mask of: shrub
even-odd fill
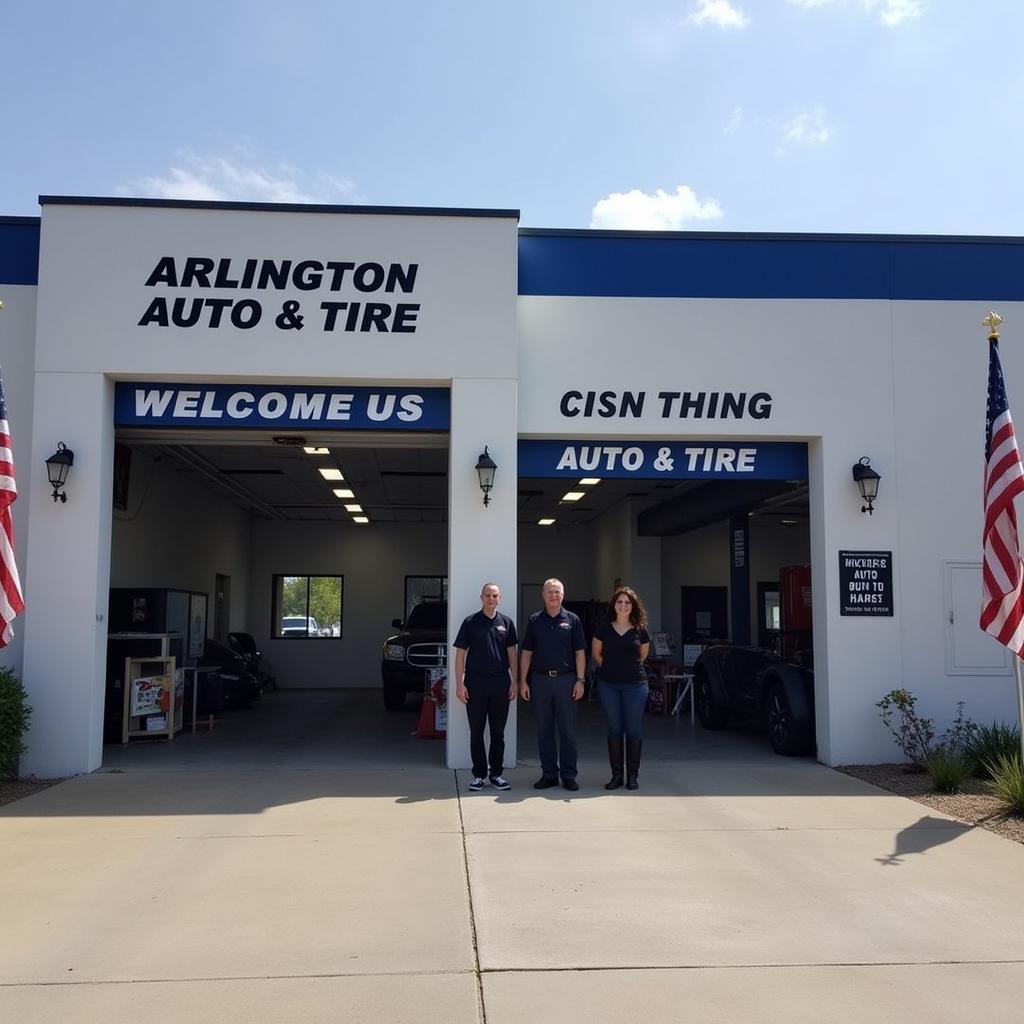
[[[997,763],[1001,757],[1020,759],[1020,732],[1018,727],[1003,723],[993,722],[991,726],[980,726],[967,747],[967,753],[975,764],[975,774],[983,778],[988,778],[990,765]]]
[[[1001,755],[998,759],[985,765],[991,780],[986,785],[995,796],[1005,805],[1008,812],[1018,815],[1024,815],[1024,765],[1017,754],[1013,756]]]
[[[17,776],[19,756],[25,749],[22,738],[27,728],[32,709],[27,704],[26,693],[19,680],[10,668],[0,668],[0,778],[12,778]]]
[[[928,770],[928,758],[935,750],[962,757],[977,730],[977,725],[964,715],[964,701],[956,702],[957,714],[952,723],[936,743],[934,719],[920,717],[916,711],[917,698],[904,688],[891,691],[876,703],[883,723],[890,732],[906,758],[919,768]]]
[[[948,747],[938,746],[927,755],[925,766],[931,778],[934,789],[939,792],[951,794],[961,792],[964,782],[972,775],[974,767],[973,761],[962,752]]]

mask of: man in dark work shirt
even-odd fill
[[[564,789],[577,791],[577,748],[575,731],[576,703],[583,698],[585,688],[586,642],[581,622],[575,614],[563,608],[564,588],[560,580],[550,579],[544,583],[542,592],[545,608],[531,615],[525,631],[520,659],[520,693],[524,700],[532,702],[537,723],[539,752],[542,768],[542,776],[533,786],[541,790],[557,785],[560,776]],[[556,748],[556,725],[559,743]],[[532,678],[527,682],[532,667]]]
[[[470,747],[473,765],[473,778],[468,788],[475,792],[482,790],[488,781],[497,790],[508,790],[511,786],[503,776],[504,734],[510,703],[516,698],[517,638],[514,621],[496,610],[501,596],[497,583],[485,583],[481,592],[481,610],[464,619],[454,642],[456,697],[466,705],[470,728]],[[490,754],[484,745],[484,728],[489,723]]]

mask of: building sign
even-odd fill
[[[436,431],[449,429],[450,413],[449,392],[444,388],[325,387],[119,382],[115,388],[115,426],[177,427],[330,430],[389,430]]]
[[[892,551],[839,551],[840,584],[840,614],[844,616],[893,616]]]
[[[165,254],[155,261],[143,285],[148,291],[137,326],[153,328],[231,328],[249,330],[266,320],[279,331],[298,332],[308,325],[323,333],[416,333],[421,305],[414,295],[419,265],[338,259],[237,259],[213,255],[178,257]]]
[[[646,442],[614,441],[590,442],[537,440],[519,440],[518,450],[519,476],[543,478],[593,476],[609,478],[666,479],[759,479],[807,480],[807,449],[804,443],[784,442],[714,441]]]
[[[768,420],[772,411],[772,395],[766,392],[737,392],[662,390],[586,391],[570,390],[563,393],[559,403],[561,416],[573,419],[638,419],[643,417],[646,409],[662,420],[743,419]]]

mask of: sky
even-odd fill
[[[659,0],[631,3],[596,0],[402,0],[354,3],[347,0],[179,0],[163,5],[124,0],[2,0],[0,23],[0,215],[37,215],[39,194],[519,209],[526,227],[1024,235],[1024,65],[1024,5],[1017,0]]]

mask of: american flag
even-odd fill
[[[989,340],[989,359],[984,496],[985,517],[983,535],[983,590],[980,623],[982,629],[1020,656],[1024,655],[1024,570],[1021,558],[1014,498],[1024,491],[1024,473],[1010,412],[998,352],[998,340],[993,330]]]
[[[0,630],[0,648],[6,646],[13,638],[12,620],[23,610],[24,604],[15,557],[11,506],[17,496],[13,459],[2,377],[0,375]]]

